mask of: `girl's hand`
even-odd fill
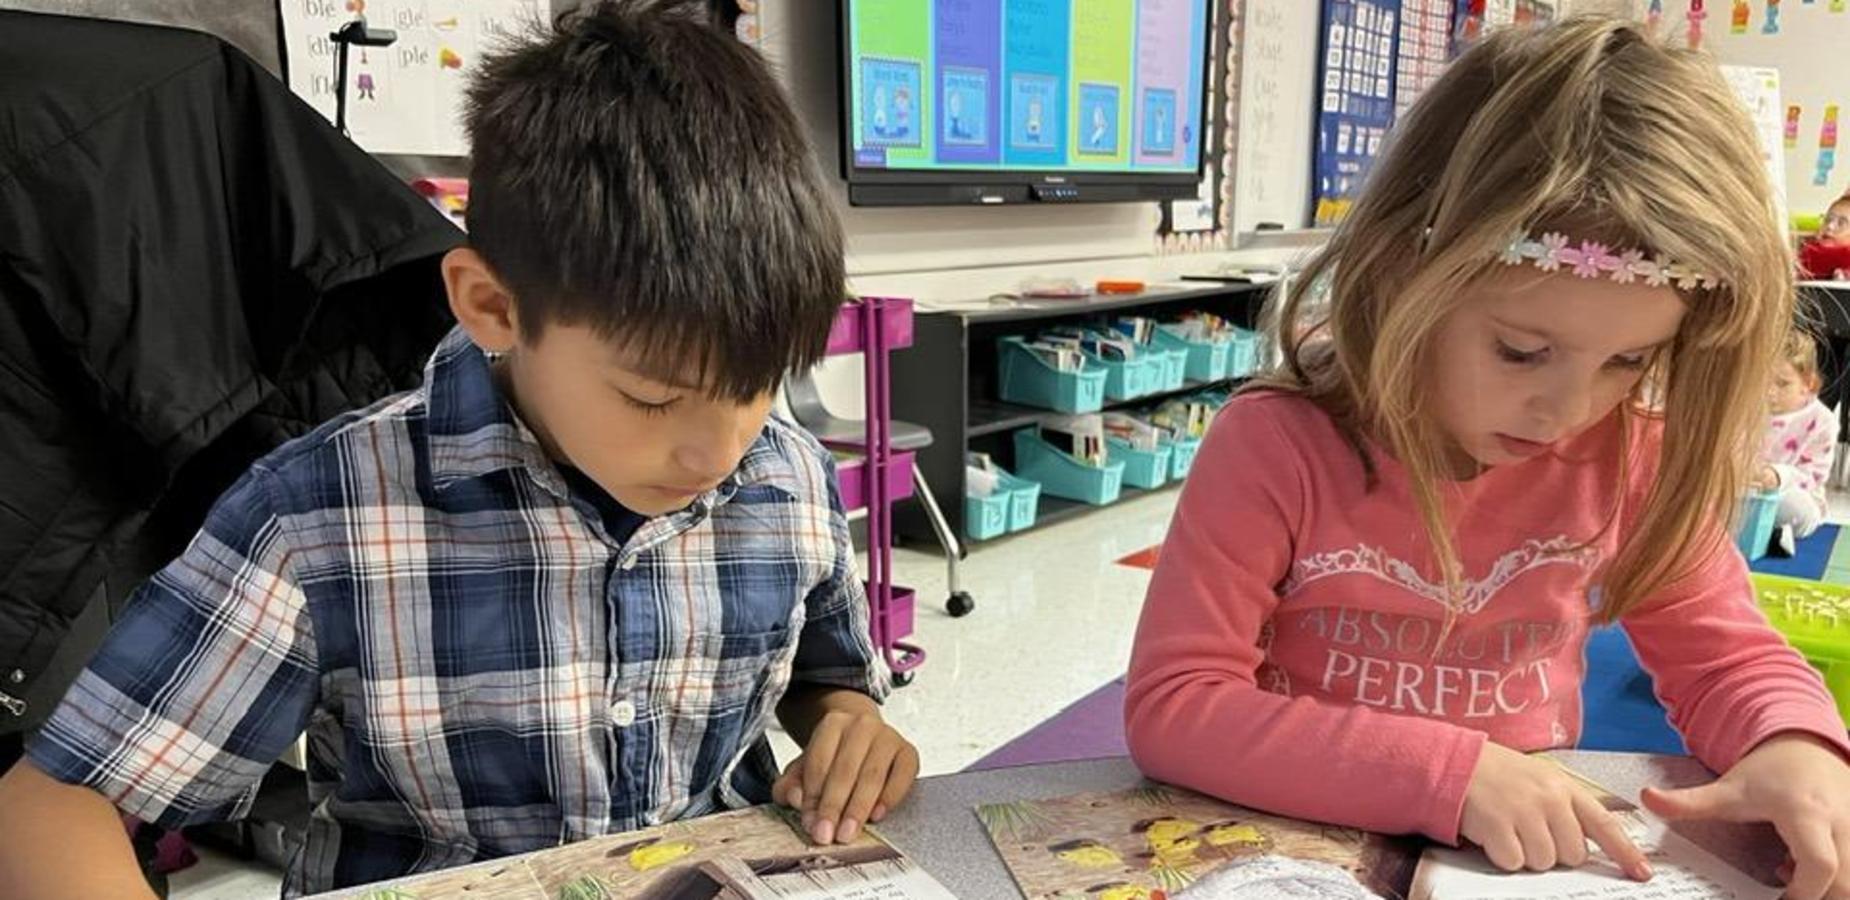
[[[1834,746],[1810,734],[1787,732],[1768,739],[1738,761],[1721,779],[1704,786],[1681,790],[1647,789],[1643,797],[1646,807],[1666,820],[1695,819],[1771,823],[1787,845],[1794,865],[1785,896],[1794,900],[1850,900],[1850,767]]]
[[[1492,742],[1486,742],[1467,790],[1459,834],[1482,848],[1492,864],[1506,871],[1546,871],[1560,864],[1575,868],[1587,862],[1589,838],[1607,853],[1630,879],[1645,882],[1653,874],[1644,853],[1635,846],[1616,817],[1581,783],[1553,762],[1524,755]]]
[[[1755,487],[1763,491],[1771,491],[1779,488],[1779,478],[1777,472],[1770,466],[1762,465],[1758,473],[1755,482]]]

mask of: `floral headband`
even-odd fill
[[[1713,289],[1723,284],[1719,279],[1663,257],[1648,258],[1644,251],[1636,249],[1610,249],[1604,244],[1589,240],[1575,244],[1561,233],[1549,232],[1534,240],[1526,234],[1515,235],[1498,256],[1507,266],[1530,264],[1545,272],[1555,272],[1565,269],[1578,277],[1587,279],[1606,278],[1621,284],[1640,282],[1653,287],[1672,285],[1682,290]]]

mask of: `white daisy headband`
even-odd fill
[[[1654,287],[1673,285],[1682,290],[1713,289],[1723,284],[1719,279],[1662,256],[1650,257],[1642,250],[1610,248],[1591,239],[1575,243],[1561,233],[1549,232],[1536,239],[1524,234],[1515,235],[1498,256],[1501,261],[1510,266],[1529,264],[1545,272],[1567,271],[1581,278],[1591,279],[1604,278],[1622,284],[1641,283]]]

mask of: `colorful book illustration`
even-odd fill
[[[674,823],[627,834],[592,839],[505,860],[417,876],[386,884],[321,895],[324,900],[429,900],[466,896],[478,900],[765,900],[951,900],[952,894],[896,849],[870,832],[846,846],[814,847],[803,838],[790,810],[766,806]]]
[[[1577,775],[1621,821],[1651,861],[1656,876],[1648,883],[1631,882],[1600,852],[1582,869],[1510,874],[1493,869],[1477,848],[1451,849],[1410,838],[1392,838],[1339,827],[1318,825],[1252,811],[1181,789],[1151,783],[1129,790],[980,806],[976,812],[1024,896],[1032,900],[1193,900],[1307,898],[1326,900],[1675,900],[1773,900],[1780,889],[1762,884],[1675,832],[1636,805]]]
[[[981,806],[976,812],[1024,895],[1031,900],[1086,898],[1109,900],[1210,897],[1231,884],[1240,897],[1404,898],[1418,857],[1416,844],[1348,829],[1306,823],[1247,810],[1177,788],[1150,784],[1131,790]]]

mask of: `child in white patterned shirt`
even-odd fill
[[[1809,334],[1795,328],[1777,365],[1768,399],[1772,414],[1762,451],[1759,488],[1780,493],[1775,543],[1790,556],[1796,539],[1811,535],[1823,522],[1828,512],[1826,485],[1832,470],[1839,430],[1837,415],[1817,398],[1822,384],[1815,343]]]

